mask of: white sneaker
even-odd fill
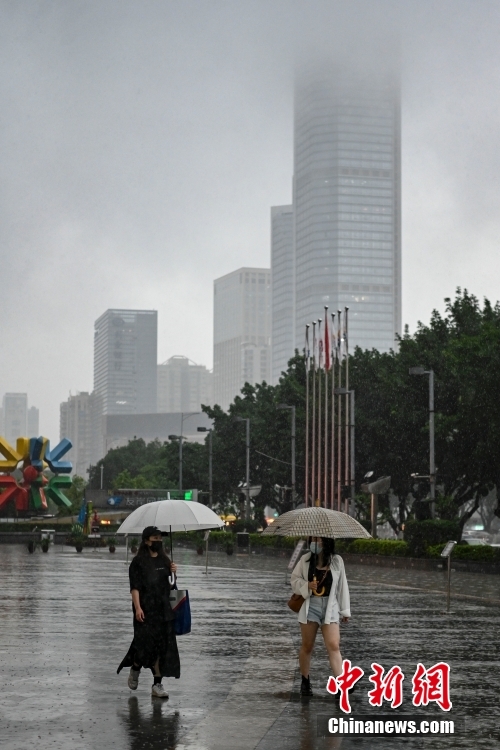
[[[140,670],[136,670],[135,671],[133,667],[131,667],[128,679],[128,687],[132,690],[136,690],[138,686],[139,677],[140,673]]]
[[[168,699],[169,697],[168,693],[165,690],[162,684],[158,684],[153,684],[152,689],[152,696],[155,697]]]

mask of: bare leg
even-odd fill
[[[307,622],[307,624],[301,624],[302,644],[299,653],[299,665],[302,676],[309,677],[311,657],[319,624],[312,622]]]
[[[338,623],[330,623],[330,624],[322,626],[322,633],[324,641],[328,654],[329,660],[333,675],[335,677],[339,676],[342,670],[342,657],[340,651],[340,631]]]

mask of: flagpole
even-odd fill
[[[325,406],[324,429],[324,507],[329,508],[328,495],[328,375],[330,367],[330,357],[329,336],[330,334],[328,320],[328,306],[324,306],[325,314],[324,350],[325,364]]]
[[[305,362],[306,384],[306,403],[305,410],[306,414],[305,418],[306,422],[305,431],[306,435],[305,458],[305,505],[308,506],[309,502],[309,324],[306,324],[305,331]]]
[[[337,507],[340,512],[342,509],[342,450],[341,446],[342,440],[342,399],[340,394],[338,394],[337,401],[338,408],[337,411]],[[338,310],[337,345],[338,382],[338,387],[340,391],[342,383],[341,341],[341,334],[342,328],[341,326],[342,312]]]
[[[351,486],[349,454],[349,406],[350,394],[346,392],[345,397],[345,477],[346,479],[345,484]],[[346,372],[345,376],[346,390],[349,391],[349,363],[348,340],[348,312],[349,308],[345,307],[344,315],[345,317],[344,327],[345,335],[344,334],[345,346]],[[345,512],[349,514],[349,499],[346,494],[345,503]]]
[[[317,448],[318,452],[317,459],[317,500],[320,507],[322,503],[322,486],[321,477],[322,463],[321,459],[322,447],[322,393],[322,380],[321,371],[323,342],[321,336],[321,325],[322,319],[318,318],[318,347],[319,351],[318,356],[318,439]]]
[[[316,344],[316,321],[312,321],[313,329],[313,345],[312,368],[312,381],[313,385],[312,402],[312,454],[311,491],[311,497],[312,505],[315,506],[315,468],[316,464],[315,460],[316,442],[316,432],[315,428],[316,418],[316,374],[315,370]]]
[[[331,313],[332,327],[331,325],[332,337],[332,346],[331,387],[331,472],[330,495],[330,506],[332,510],[335,509],[335,397],[334,393],[335,389],[335,364],[336,360],[335,355],[335,324],[334,326],[335,313]]]

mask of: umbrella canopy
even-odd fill
[[[371,538],[369,532],[356,520],[343,512],[331,510],[320,507],[307,507],[287,512],[280,516],[264,530],[263,534],[270,535],[294,536],[301,537],[314,536],[338,539],[343,538]]]
[[[118,529],[117,534],[142,534],[143,529],[149,526],[155,526],[162,531],[187,531],[219,528],[224,526],[224,522],[209,508],[201,503],[181,500],[163,500],[145,504],[133,511],[125,520]]]

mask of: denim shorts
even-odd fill
[[[329,598],[328,596],[318,597],[311,595],[309,603],[309,607],[307,617],[307,622],[314,622],[320,625],[325,624],[325,617]]]

